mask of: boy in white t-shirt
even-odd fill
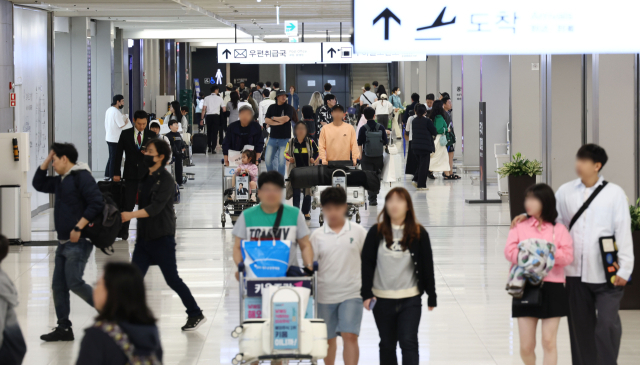
[[[310,238],[314,254],[314,260],[318,262],[318,315],[326,322],[329,348],[327,356],[324,360],[325,365],[334,365],[336,356],[337,344],[336,336],[342,336],[344,344],[343,359],[345,365],[357,365],[359,358],[358,336],[360,331],[363,309],[363,303],[360,292],[361,286],[361,254],[367,232],[363,227],[345,219],[348,207],[346,193],[344,188],[332,187],[322,191],[321,198],[322,211],[325,219],[325,225],[313,232]]]

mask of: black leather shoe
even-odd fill
[[[60,327],[55,327],[52,333],[45,334],[40,337],[40,339],[47,342],[66,341],[73,341],[74,337],[73,332],[71,328],[64,329]]]

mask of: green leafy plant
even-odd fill
[[[506,163],[496,171],[501,177],[512,176],[523,176],[527,175],[529,176],[542,175],[542,166],[540,161],[526,159],[522,154],[518,152],[513,158],[511,162]]]
[[[631,205],[630,208],[632,231],[640,231],[640,198],[636,201],[636,205]]]

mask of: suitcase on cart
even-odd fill
[[[207,148],[207,135],[203,133],[199,133],[194,135],[193,136],[192,149],[192,153],[195,154],[206,154]]]

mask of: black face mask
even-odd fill
[[[118,109],[123,109],[124,107],[124,105],[122,105],[118,107],[120,108]]]
[[[151,167],[153,167],[156,163],[153,158],[157,156],[146,155],[143,157],[143,161],[146,166],[150,168]]]

